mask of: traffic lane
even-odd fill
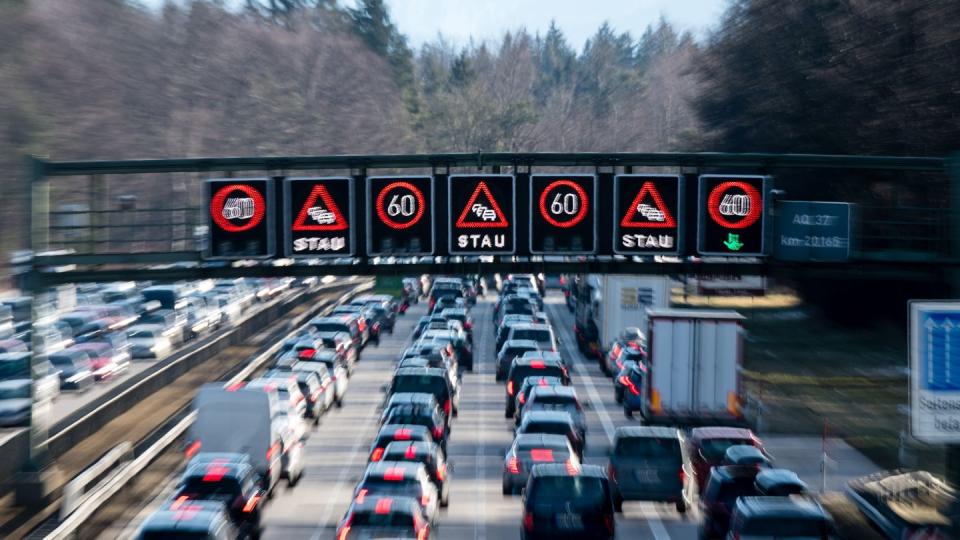
[[[585,408],[587,424],[587,446],[584,453],[584,463],[605,466],[609,463],[608,457],[615,429],[620,426],[639,425],[638,421],[625,418],[621,407],[614,399],[612,379],[603,374],[596,360],[586,358],[577,350],[576,340],[571,330],[574,321],[564,302],[563,296],[555,293],[548,293],[545,299],[545,307],[554,329],[561,341],[561,354],[571,367],[573,383],[582,402],[586,404]],[[626,501],[623,507],[623,513],[617,517],[617,536],[621,538],[652,538],[656,540],[675,539],[696,539],[700,516],[695,505],[684,514],[677,513],[672,504]]]
[[[409,346],[414,325],[425,312],[425,305],[411,306],[406,315],[398,317],[394,333],[382,336],[379,347],[370,344],[361,352],[361,359],[352,375],[342,409],[333,409],[324,416],[318,429],[313,432],[305,447],[306,465],[304,476],[294,488],[283,486],[277,490],[272,501],[267,506],[263,515],[264,539],[335,539],[336,527],[349,506],[355,486],[361,478],[367,464],[369,447],[378,430],[380,410],[384,397],[381,387],[389,382],[396,362],[405,348]],[[452,436],[457,437],[456,424]]]

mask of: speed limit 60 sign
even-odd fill
[[[367,252],[371,255],[429,255],[434,253],[434,229],[433,176],[391,176],[389,177],[368,177],[367,182]]]
[[[274,257],[274,230],[273,180],[266,178],[248,178],[246,179],[210,179],[205,181],[207,224],[209,228],[209,239],[203,257],[210,259],[241,259]]]
[[[572,175],[536,174],[530,176],[530,252],[537,254],[589,254],[596,252],[596,175]]]
[[[765,254],[765,242],[767,203],[770,177],[747,175],[701,175],[699,181],[698,252],[705,255],[744,256],[761,256]]]

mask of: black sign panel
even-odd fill
[[[681,232],[680,225],[683,221],[681,209],[682,177],[675,175],[628,175],[619,175],[614,178],[615,200],[613,222],[615,253],[627,255],[676,254],[680,251]]]
[[[541,254],[588,254],[596,251],[596,177],[592,175],[530,175],[530,253]]]
[[[209,228],[209,244],[204,254],[206,258],[231,259],[266,258],[274,256],[274,219],[273,184],[271,179],[263,178],[252,179],[210,179],[205,182],[207,209],[207,220]]]
[[[499,254],[511,254],[515,252],[515,177],[511,175],[451,175],[448,179],[448,205],[450,232],[449,253],[454,254],[478,255]]]
[[[701,175],[699,182],[698,252],[705,255],[746,256],[760,256],[765,254],[765,223],[768,177],[743,175]]]
[[[324,178],[290,178],[285,180],[284,189],[284,202],[285,254],[291,257],[348,257],[354,254],[353,207],[351,199],[352,187],[352,179],[344,177],[328,177]]]
[[[367,182],[367,251],[369,255],[429,255],[434,253],[434,200],[433,177],[429,176],[368,177]]]

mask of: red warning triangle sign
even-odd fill
[[[348,229],[348,223],[326,188],[323,184],[317,184],[312,189],[297,217],[292,224],[292,231],[339,231]],[[318,198],[321,204],[318,205]]]
[[[509,227],[509,223],[505,217],[493,195],[484,181],[480,181],[462,211],[455,225],[459,228],[504,228]],[[479,200],[481,195],[484,200]]]
[[[676,228],[676,223],[653,182],[648,181],[644,183],[627,210],[620,223],[621,227],[646,228]]]

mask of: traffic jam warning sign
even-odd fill
[[[701,175],[699,181],[698,252],[705,255],[748,256],[761,256],[765,254],[765,219],[769,177],[759,176]]]
[[[409,177],[368,177],[367,182],[367,252],[371,255],[429,255],[434,253],[434,193],[432,176],[411,176]]]
[[[448,179],[450,237],[449,250],[450,254],[511,254],[515,252],[515,177],[511,175],[451,175]]]
[[[205,188],[208,211],[209,241],[204,253],[205,258],[224,259],[241,259],[270,257],[274,255],[273,198],[273,187],[272,180],[265,178],[251,179],[210,179],[205,182]]]
[[[350,225],[353,221],[353,207],[351,203],[352,179],[344,177],[325,177],[323,178],[287,178],[284,184],[284,206],[285,254],[291,257],[308,257],[312,258],[330,256],[342,257],[354,255],[353,231]]]
[[[680,251],[681,198],[683,179],[679,175],[617,175],[614,179],[615,202],[614,209],[615,253],[627,255],[676,254]]]
[[[596,196],[596,175],[540,175],[536,174],[530,176],[530,252],[536,254],[550,253],[587,254],[595,252],[597,243],[596,238],[595,200]]]

